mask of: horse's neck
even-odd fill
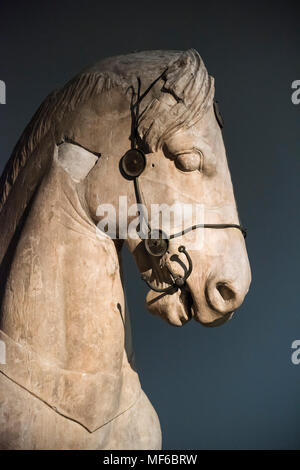
[[[62,368],[90,373],[101,372],[118,374],[131,352],[125,333],[128,320],[125,314],[124,297],[120,273],[118,256],[113,242],[106,237],[100,238],[80,202],[74,183],[59,165],[55,162],[42,183],[24,227],[12,264],[4,297],[2,317],[2,330],[16,342],[30,348],[40,356]]]

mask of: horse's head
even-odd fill
[[[184,53],[158,51],[133,54],[106,60],[89,72],[99,70],[116,83],[97,100],[87,103],[64,130],[65,134],[91,150],[101,153],[101,157],[85,179],[85,196],[89,212],[95,223],[116,224],[116,234],[110,234],[112,238],[127,238],[129,249],[135,256],[139,269],[151,288],[147,296],[147,306],[152,313],[158,314],[174,325],[182,325],[191,318],[209,326],[215,326],[227,321],[241,304],[248,290],[251,278],[250,269],[242,230],[239,222],[221,130],[221,118],[213,99],[214,91],[213,79],[209,76],[197,51],[191,50]],[[137,213],[131,206],[136,203],[143,204],[137,233],[131,230]],[[169,239],[148,240],[149,231],[162,229]],[[153,205],[165,204],[162,209],[163,217],[153,218]],[[183,217],[178,222],[178,213],[184,214],[186,206],[192,209],[187,218]],[[175,211],[166,228],[164,214]],[[136,150],[126,158],[122,158],[130,148]],[[109,207],[114,207],[115,213],[105,214]],[[123,232],[131,224],[128,235]],[[190,227],[195,229],[180,233]]]

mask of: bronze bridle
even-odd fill
[[[130,141],[131,139],[131,147],[120,160],[120,170],[122,175],[127,179],[133,181],[137,204],[143,204],[139,182],[139,177],[143,172],[146,166],[146,155],[139,145],[138,127],[139,119],[139,106],[141,102],[158,80],[162,78],[166,71],[166,69],[146,90],[142,95],[140,94],[141,82],[138,77],[138,93],[136,94],[134,88],[130,87],[132,92],[131,113],[132,121]],[[162,230],[158,229],[152,230],[147,220],[146,222],[147,230],[146,236],[140,237],[144,244],[146,250],[151,256],[158,257],[164,256],[168,250],[169,244],[169,240],[179,237],[189,232],[199,228],[218,229],[235,228],[241,231],[245,239],[247,233],[245,228],[237,224],[197,224],[190,226],[186,229],[168,236]],[[175,276],[167,266],[167,268],[173,280],[172,284],[168,287],[162,288],[157,287],[150,283],[145,274],[142,275],[142,280],[145,281],[149,288],[156,292],[166,294],[174,294],[178,289],[183,288],[192,271],[193,267],[192,260],[184,245],[180,245],[177,252],[185,254],[188,264],[184,270],[185,272],[183,276]],[[216,118],[221,128],[223,127],[223,121],[216,101],[214,101],[214,110]],[[136,101],[133,103],[134,95],[138,95]],[[144,217],[142,212],[141,216]]]

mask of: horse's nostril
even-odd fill
[[[232,289],[229,288],[229,287],[222,283],[218,283],[216,287],[222,297],[225,301],[233,300],[235,298],[235,294]]]

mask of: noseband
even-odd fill
[[[138,204],[143,204],[138,178],[143,172],[146,166],[146,158],[145,153],[138,147],[138,134],[139,106],[142,100],[148,93],[158,80],[162,78],[166,71],[166,69],[146,90],[141,96],[140,93],[141,82],[138,77],[138,91],[135,103],[133,103],[133,99],[136,94],[132,86],[130,87],[132,91],[131,114],[132,118],[131,141],[131,149],[127,151],[120,161],[120,170],[122,175],[127,179],[133,181],[134,185],[136,200]],[[152,230],[147,221],[147,232],[146,237],[141,238],[144,244],[146,250],[152,257],[162,257],[167,253],[169,246],[169,240],[179,237],[189,232],[199,228],[218,229],[235,228],[241,231],[245,239],[247,230],[238,224],[199,224],[193,225],[182,231],[167,236],[163,231],[158,229]],[[184,254],[188,264],[184,266],[184,276],[177,276],[167,267],[172,279],[172,284],[165,288],[158,288],[150,283],[146,275],[142,274],[142,280],[145,281],[149,288],[156,292],[166,294],[172,294],[185,286],[186,281],[191,274],[193,267],[192,260],[184,245],[180,245],[177,252]],[[216,102],[214,102],[214,109],[217,120],[221,128],[223,127],[223,122]]]

